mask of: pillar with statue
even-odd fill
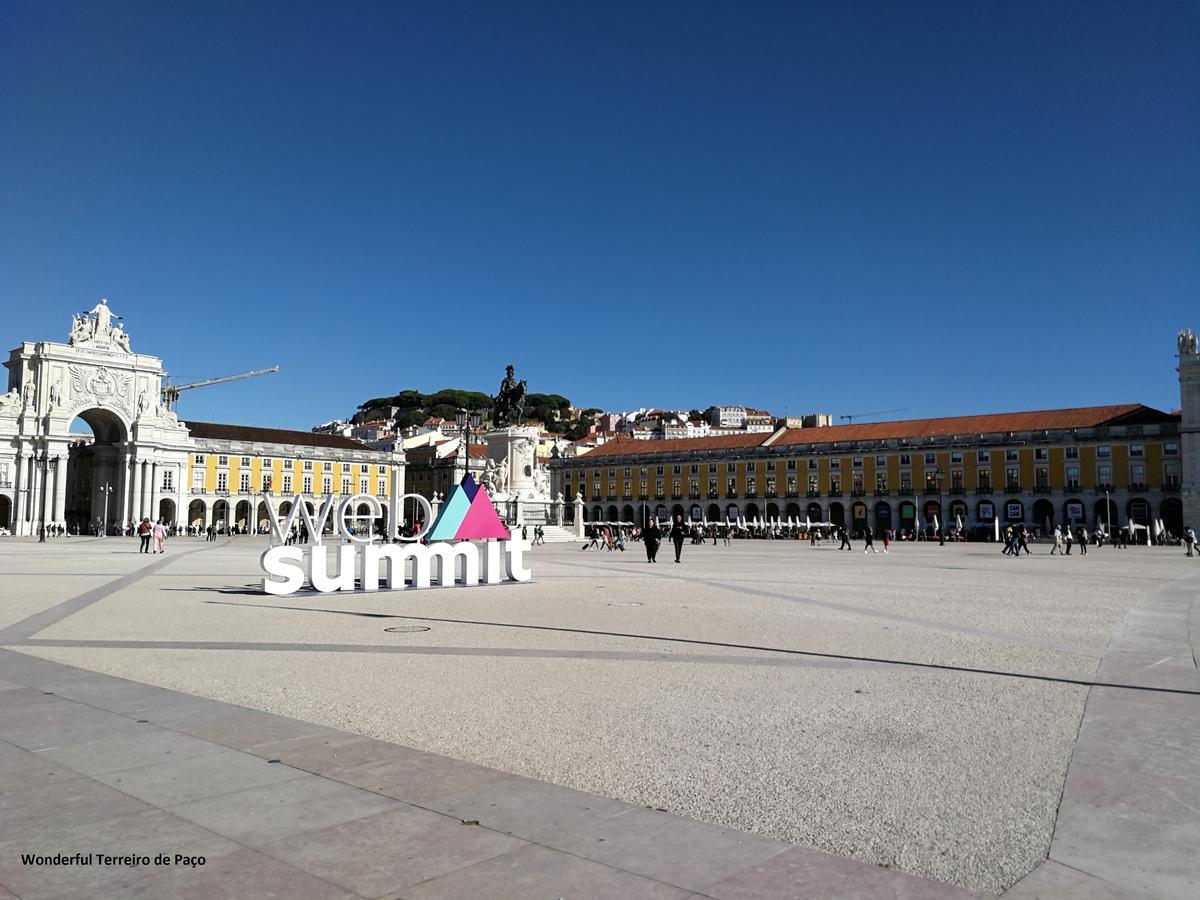
[[[551,521],[551,497],[549,469],[537,460],[536,452],[539,438],[539,427],[523,423],[527,382],[516,379],[514,365],[508,365],[497,396],[493,398],[492,427],[486,434],[488,457],[481,479],[500,514],[511,526],[547,524]]]

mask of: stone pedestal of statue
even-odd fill
[[[549,489],[548,471],[536,461],[536,451],[539,433],[537,426],[508,426],[490,430],[486,436],[488,455],[483,481],[501,516],[510,522],[529,525],[546,524],[549,520],[549,505],[552,501]]]

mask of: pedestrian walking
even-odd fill
[[[1016,539],[1017,543],[1014,552],[1014,556],[1019,556],[1022,549],[1026,555],[1032,555],[1028,545],[1029,533],[1023,525],[1016,533]]]
[[[152,528],[152,533],[154,549],[155,554],[165,553],[165,540],[167,532],[167,528],[160,519]]]
[[[885,528],[880,531],[882,531],[881,535],[883,546],[883,551],[885,554],[889,553],[889,549],[891,534],[890,529]]]
[[[848,533],[843,526],[839,526],[837,533],[840,540],[839,551],[843,549],[849,551],[853,549],[850,542]]]
[[[658,526],[657,521],[652,519],[643,532],[642,536],[648,563],[655,563],[657,554],[661,540],[661,531]]]
[[[1061,554],[1063,549],[1063,541],[1061,529],[1058,525],[1054,530],[1054,543],[1050,555]]]
[[[1079,529],[1079,543],[1081,555],[1087,555],[1088,549],[1088,541],[1089,537],[1085,526],[1081,525]]]
[[[1186,557],[1193,557],[1196,541],[1196,535],[1193,529],[1189,527],[1185,530],[1184,541],[1187,550]]]
[[[1066,526],[1063,530],[1063,538],[1065,545],[1065,555],[1070,555],[1074,540],[1073,530],[1070,526]]]
[[[140,541],[139,553],[149,553],[152,534],[152,527],[147,517],[139,523],[137,531]]]
[[[865,542],[864,553],[876,553],[878,552],[874,545],[873,532],[871,528],[868,525],[864,530],[864,536]]]
[[[684,542],[689,537],[689,530],[687,526],[683,521],[682,515],[676,514],[674,523],[670,532],[670,536],[675,548],[675,562],[680,564],[682,547]]]

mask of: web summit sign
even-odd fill
[[[315,516],[300,496],[295,497],[282,524],[270,516],[273,545],[262,554],[259,563],[265,575],[261,588],[270,595],[293,594],[307,582],[318,592],[396,590],[426,588],[435,582],[445,587],[529,581],[532,573],[523,559],[529,542],[513,538],[499,517],[487,493],[469,474],[448,496],[436,519],[416,534],[405,538],[395,534],[403,501],[411,497],[424,506],[426,523],[433,519],[431,504],[422,496],[411,494],[391,498],[389,522],[397,543],[384,543],[372,535],[370,527],[354,528],[361,518],[355,511],[366,504],[370,523],[384,514],[378,498],[365,494],[351,496],[339,502],[332,525],[337,535],[348,542],[327,548],[320,540],[334,510],[334,498],[328,498]],[[303,545],[285,544],[298,515],[314,543]],[[486,540],[482,548],[471,540]]]

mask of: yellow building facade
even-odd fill
[[[1161,523],[1174,534],[1183,532],[1179,416],[1136,404],[1128,405],[807,428],[784,428],[770,434],[655,441],[615,440],[575,458],[555,462],[555,488],[569,498],[581,497],[587,520],[641,522],[652,516],[714,522],[735,519],[834,523],[858,532],[868,527],[904,531],[930,528],[935,523],[965,530],[1012,522],[1040,529],[1066,523],[1087,526]]]

